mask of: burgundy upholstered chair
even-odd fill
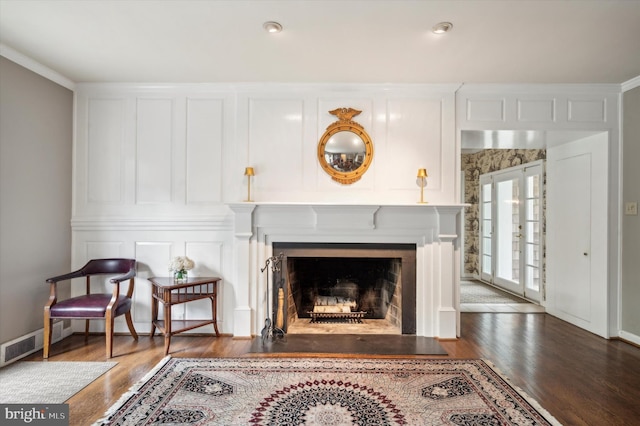
[[[113,326],[115,317],[124,314],[129,330],[136,341],[138,336],[134,328],[131,316],[132,296],[134,288],[134,278],[136,274],[136,259],[113,258],[111,259],[97,259],[91,260],[79,270],[66,274],[50,278],[46,280],[50,285],[50,294],[48,302],[44,309],[44,344],[43,357],[48,359],[51,342],[52,322],[56,319],[85,319],[85,341],[88,337],[89,321],[99,319],[105,321],[106,343],[106,353],[108,358],[112,357]],[[58,282],[71,280],[80,277],[86,277],[86,294],[61,301],[57,301],[57,290]],[[97,275],[115,275],[109,280],[113,285],[113,293],[107,294],[91,293],[90,278]],[[126,295],[120,293],[120,283],[129,279]]]

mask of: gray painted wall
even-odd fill
[[[621,298],[622,302],[621,311],[622,322],[621,329],[640,337],[640,215],[636,216],[624,215],[622,223],[622,281]],[[623,93],[623,202],[632,201],[640,202],[640,87]]]
[[[47,277],[67,272],[71,264],[71,220],[73,92],[0,56],[0,345],[43,327],[43,309],[49,290],[45,281]]]

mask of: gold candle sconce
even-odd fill
[[[247,197],[246,202],[252,202],[251,197],[251,180],[253,176],[255,176],[254,168],[252,167],[246,167],[245,170],[244,175],[247,176],[247,183],[248,193]]]
[[[420,168],[419,170],[418,168],[417,179],[417,183],[420,188],[420,199],[419,204],[423,204],[427,203],[424,199],[424,188],[427,184],[426,179],[428,176],[427,172],[425,168]]]

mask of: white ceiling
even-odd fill
[[[337,0],[169,1],[0,0],[0,44],[46,66],[75,82],[122,82],[191,83],[214,82],[410,83],[622,83],[640,75],[640,0],[501,0],[412,0]],[[441,21],[451,21],[454,26],[450,33],[437,36],[429,28]],[[261,26],[267,20],[279,21],[285,28],[280,34],[267,34]]]

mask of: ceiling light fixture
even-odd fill
[[[283,28],[282,25],[277,22],[273,21],[268,21],[263,24],[263,28],[268,32],[271,33],[277,33],[281,32]]]
[[[433,33],[438,34],[443,34],[451,30],[453,26],[453,24],[449,22],[441,22],[433,26],[432,31]]]

